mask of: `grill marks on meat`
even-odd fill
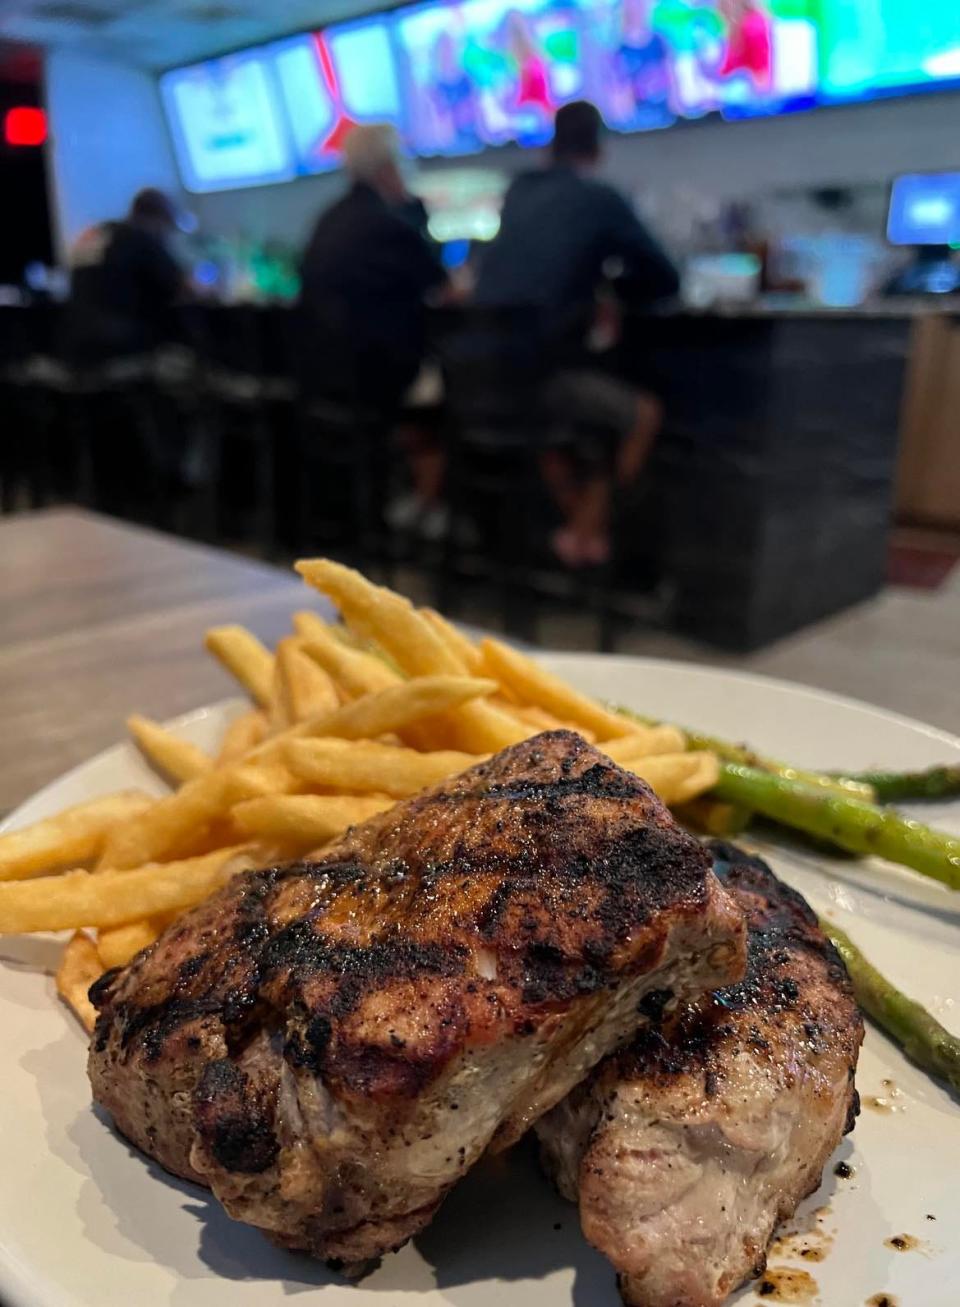
[[[625,1049],[607,1060],[537,1127],[545,1163],[567,1197],[579,1201],[583,1232],[617,1267],[623,1299],[634,1307],[717,1307],[743,1280],[762,1271],[772,1232],[819,1183],[824,1164],[844,1133],[852,1129],[859,1106],[853,1078],[864,1028],[844,966],[802,897],[779,881],[763,862],[719,841],[712,846],[717,874],[745,911],[749,927],[747,973],[740,983],[686,1004],[670,1004],[665,995],[648,995],[650,1022]]]
[[[126,1135],[170,1170],[210,1185],[232,1215],[262,1227],[281,1243],[354,1264],[396,1246],[425,1225],[449,1188],[490,1143],[509,1144],[638,1026],[644,993],[667,985],[684,996],[726,983],[743,972],[743,917],[721,888],[700,845],[682,832],[649,789],[570,732],[554,732],[524,743],[356,828],[318,859],[244,875],[178,922],[126,969],[103,979],[94,992],[101,1012],[89,1060],[94,1093]]]

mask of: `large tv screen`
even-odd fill
[[[280,114],[272,68],[258,49],[170,72],[161,79],[161,89],[182,178],[188,190],[202,192],[286,181],[296,174],[285,125]]]
[[[822,23],[821,97],[831,100],[861,99],[937,88],[960,79],[960,0],[824,0]]]
[[[270,46],[298,172],[312,173],[338,166],[342,139],[353,125],[364,122],[392,122],[402,131],[403,124],[389,24],[380,18],[299,36]]]
[[[457,0],[431,0],[164,74],[162,89],[184,182],[190,190],[212,190],[279,181],[336,167],[343,136],[354,122],[391,121],[413,154],[456,156],[511,142],[534,146],[548,139],[555,110],[575,97],[595,101],[610,127],[625,132],[656,128],[717,112],[729,119],[781,113],[822,103],[843,102],[960,83],[960,0]]]
[[[343,135],[356,123],[390,121],[403,128],[390,25],[383,19],[372,19],[293,37],[229,56],[165,73],[160,86],[185,186],[197,192],[266,184],[337,167]]]
[[[410,144],[418,154],[457,154],[513,140],[528,146],[548,139],[556,107],[577,97],[595,101],[610,127],[626,132],[665,126],[682,117],[698,117],[715,110],[730,116],[774,113],[813,103],[817,88],[818,40],[814,11],[818,0],[770,0],[764,5],[722,0],[692,4],[677,0],[466,0],[456,5],[426,4],[393,15]]]

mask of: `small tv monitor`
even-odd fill
[[[898,177],[893,184],[888,215],[887,234],[890,244],[911,246],[947,246],[960,244],[960,172],[909,174]]]
[[[186,188],[194,193],[283,182],[296,175],[296,167],[285,126],[279,112],[273,69],[260,49],[208,61],[166,73],[161,80],[161,88],[180,171]]]

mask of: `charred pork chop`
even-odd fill
[[[742,906],[748,919],[748,968],[743,982],[697,1000],[666,1006],[667,992],[648,994],[644,1004],[654,1017],[627,1048],[607,1059],[566,1100],[538,1123],[542,1157],[564,1195],[579,1203],[584,1234],[617,1267],[623,1300],[632,1307],[718,1307],[744,1280],[764,1270],[766,1248],[775,1229],[819,1183],[824,1164],[844,1133],[852,1129],[859,1105],[853,1079],[864,1028],[845,969],[801,896],[780,882],[763,862],[722,843],[712,845],[717,875]],[[666,1009],[656,1020],[657,1003]]]
[[[568,731],[535,737],[351,831],[316,860],[239,876],[216,896],[181,919],[125,969],[104,976],[91,993],[100,1010],[88,1064],[95,1097],[130,1139],[174,1173],[208,1184],[232,1216],[261,1228],[283,1244],[356,1265],[399,1246],[428,1222],[447,1191],[489,1145],[508,1145],[637,1028],[645,994],[668,989],[685,999],[738,978],[746,961],[743,914],[718,883],[702,845],[683,833],[648,787]]]

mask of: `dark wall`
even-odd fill
[[[2,132],[2,123],[8,109],[18,105],[41,106],[40,82],[6,74],[0,63],[0,284],[16,284],[21,281],[24,267],[34,260],[49,264],[53,261],[52,241],[43,147],[11,147],[6,145]]]

